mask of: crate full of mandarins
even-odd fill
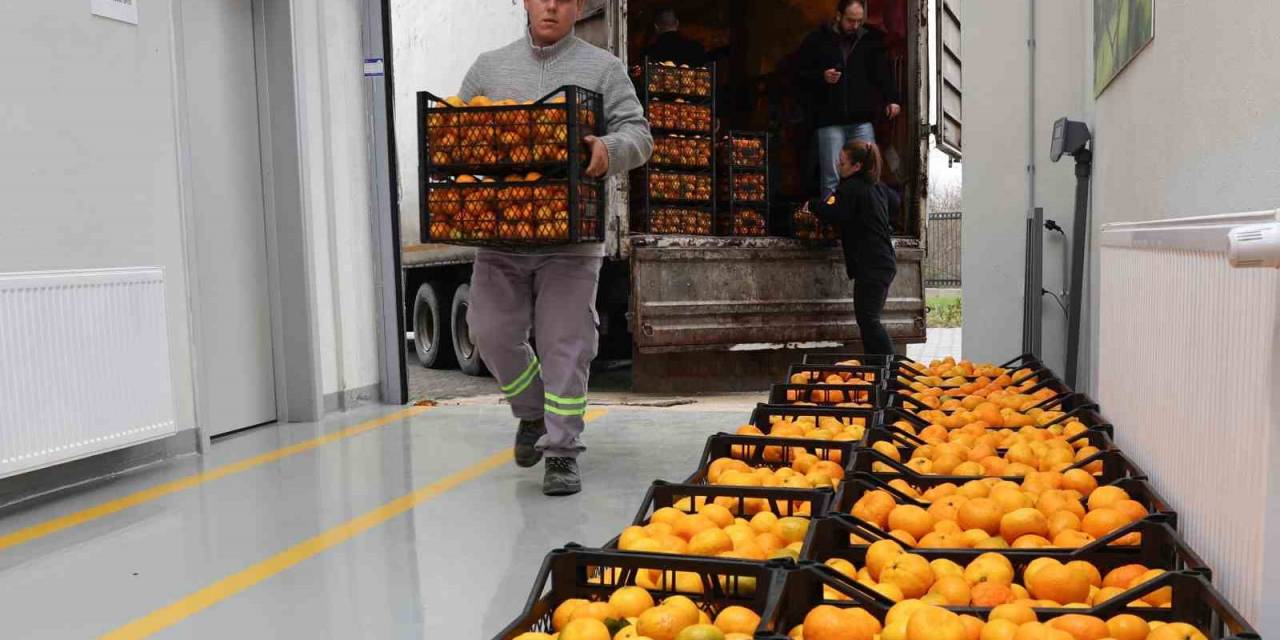
[[[603,241],[605,200],[602,181],[584,174],[590,158],[583,141],[588,135],[604,135],[602,96],[576,86],[564,86],[538,100],[522,102],[478,96],[466,101],[456,96],[441,98],[427,91],[418,92],[422,241],[475,246],[518,247]]]

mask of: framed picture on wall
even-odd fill
[[[1101,95],[1110,84],[1125,68],[1154,39],[1154,0],[1094,0],[1094,33],[1095,97]]]

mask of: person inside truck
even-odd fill
[[[654,27],[656,35],[654,40],[645,50],[645,57],[652,62],[672,62],[678,65],[687,65],[691,67],[705,66],[708,61],[707,51],[700,43],[679,33],[680,23],[675,9],[668,8],[659,11],[656,17]]]
[[[897,194],[880,182],[881,159],[877,144],[853,139],[839,153],[837,168],[840,181],[835,192],[812,199],[804,206],[821,220],[839,229],[845,259],[847,276],[854,281],[855,316],[866,353],[893,355],[893,345],[881,319],[891,283],[896,275],[896,259],[888,213],[900,206]]]
[[[548,495],[570,495],[582,490],[577,458],[584,449],[581,439],[586,411],[589,367],[598,349],[598,321],[595,302],[604,253],[604,243],[585,243],[522,251],[479,249],[474,262],[468,319],[472,340],[499,384],[519,422],[515,438],[514,459],[520,467],[533,467],[545,456],[543,492]],[[647,163],[654,145],[643,109],[621,60],[575,36],[573,32],[585,0],[523,0],[528,16],[527,32],[510,45],[481,54],[466,74],[459,95],[467,101],[477,96],[521,101],[538,99],[565,85],[575,85],[602,95],[607,135],[586,137],[583,141],[590,159],[586,174],[600,179],[622,174]],[[538,351],[530,346],[531,330]]]
[[[837,169],[841,149],[852,139],[875,142],[874,121],[881,112],[891,120],[901,112],[897,89],[890,72],[883,32],[867,23],[866,0],[837,0],[835,21],[823,25],[806,37],[799,50],[798,79],[805,90],[810,120],[815,132],[823,197],[836,191],[840,178]]]

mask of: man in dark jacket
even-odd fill
[[[702,66],[708,63],[707,52],[701,44],[678,33],[680,23],[674,9],[663,9],[656,15],[655,24],[656,38],[645,51],[646,57],[652,62],[672,62],[678,65],[687,65],[693,67]]]
[[[866,0],[837,0],[835,21],[820,27],[806,38],[800,49],[798,65],[801,84],[807,88],[810,116],[815,128],[823,196],[831,194],[839,182],[837,167],[840,149],[851,139],[875,142],[873,122],[884,103],[883,112],[891,120],[900,113],[898,92],[889,69],[883,32],[866,24]]]

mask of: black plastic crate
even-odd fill
[[[1053,377],[1058,378],[1035,354],[1025,353],[997,365],[1001,368],[1008,369],[1011,374],[1018,369],[1026,368],[1034,370],[1047,370]],[[911,374],[930,375],[923,370],[928,367],[928,363],[921,362],[902,356],[894,356],[895,371],[902,374]],[[965,376],[971,379],[975,376]]]
[[[805,365],[818,365],[825,366],[838,365],[842,363],[856,360],[861,364],[857,366],[870,366],[888,369],[894,362],[897,357],[877,354],[829,353],[813,353],[805,355],[801,363]]]
[[[699,498],[725,506],[737,517],[749,518],[756,513],[767,510],[780,517],[798,516],[812,519],[826,516],[834,499],[834,492],[830,489],[807,490],[776,487],[753,487],[671,483],[656,480],[649,489],[640,508],[631,522],[632,526],[645,526],[655,511],[664,508],[677,508],[677,504],[686,498],[690,498],[690,508],[682,510],[691,514],[697,512]],[[604,549],[615,549],[619,546],[617,536],[604,545]]]
[[[654,135],[654,150],[648,165],[652,167],[677,171],[703,171],[713,169],[713,147],[711,137],[699,136],[669,135]]]
[[[822,383],[832,376],[839,376],[846,381],[856,379],[871,383],[883,387],[887,381],[884,368],[872,365],[824,365],[816,366],[809,364],[793,364],[788,368],[788,384],[817,384]],[[802,376],[803,380],[797,377]]]
[[[651,98],[645,105],[652,132],[658,134],[679,134],[709,136],[713,134],[714,126],[714,110],[712,105],[678,101],[671,101]]]
[[[1127,592],[1108,603],[1091,608],[1036,609],[1040,622],[1064,615],[1075,614],[1091,615],[1105,620],[1121,613],[1133,614],[1147,621],[1183,622],[1195,626],[1213,640],[1259,640],[1259,634],[1203,575],[1192,572],[1170,572]],[[802,622],[811,609],[824,604],[844,608],[861,607],[882,623],[893,603],[882,595],[845,577],[832,568],[818,564],[808,563],[787,572],[765,615],[756,636],[757,640],[785,640],[789,631]],[[1129,608],[1127,603],[1164,588],[1171,588],[1173,601],[1171,608]],[[974,615],[985,620],[986,609],[946,607],[957,613]],[[826,599],[828,588],[847,598],[843,600]]]
[[[641,202],[632,209],[631,226],[633,232],[645,234],[680,235],[713,235],[715,231],[715,207],[710,203],[699,205],[656,205],[646,209]]]
[[[792,208],[787,217],[786,225],[788,230],[787,236],[806,241],[825,244],[830,244],[840,241],[839,231],[834,227],[823,222],[813,213],[804,209],[803,203]]]
[[[691,67],[680,65],[667,61],[653,60],[646,58],[643,65],[633,67],[632,74],[638,85],[638,93],[648,100],[653,98],[680,99],[698,102],[713,102],[716,91],[716,65]]]
[[[743,461],[750,467],[767,467],[773,469],[791,466],[792,459],[796,453],[807,452],[821,459],[836,462],[843,469],[852,458],[856,443],[847,442],[761,436],[744,436],[724,434],[715,434],[708,438],[697,470],[685,480],[685,484],[707,484],[707,475],[710,464],[718,458],[731,458]]]
[[[805,403],[836,406],[844,404],[864,404],[874,408],[881,406],[882,398],[881,389],[873,384],[864,385],[848,384],[776,384],[771,387],[768,404],[786,404]]]
[[[1097,410],[1099,406],[1093,399],[1084,393],[1064,392],[1043,400],[1034,405],[1031,409],[1037,409],[1069,412],[1084,408]],[[918,400],[896,393],[887,394],[886,407],[899,407],[909,412],[918,413],[932,409]]]
[[[1093,407],[1081,407],[1067,412],[1042,426],[1046,428],[1072,420],[1078,421],[1089,429],[1103,431],[1114,438],[1114,426]],[[929,426],[930,422],[910,411],[894,407],[888,407],[883,410],[882,419],[882,425],[889,426],[904,421],[912,425],[918,430]]]
[[[767,435],[771,432],[774,419],[786,419],[813,418],[815,422],[825,418],[830,418],[847,425],[861,425],[864,429],[869,429],[879,421],[879,411],[873,408],[829,407],[794,405],[781,405],[760,403],[752,412],[750,423]]]
[[[865,432],[859,444],[861,448],[853,454],[858,458],[851,466],[851,470],[872,472],[874,465],[887,459],[886,453],[875,451],[870,447],[879,442],[889,443],[895,447],[902,461],[910,460],[911,452],[929,443],[895,426],[877,425]],[[1100,430],[1087,430],[1063,440],[1074,445],[1079,443],[1083,447],[1097,447],[1098,453],[1074,464],[1071,468],[1084,468],[1100,462],[1105,476],[1108,461],[1115,465],[1117,473],[1127,467],[1129,472],[1138,471],[1137,477],[1146,477],[1133,462],[1124,457],[1113,460],[1102,454],[1108,452],[1119,451],[1110,434]],[[996,456],[1004,457],[1008,449],[996,448]],[[951,475],[952,481],[961,477],[972,481],[976,477]]]
[[[581,181],[575,188],[571,180],[556,179],[531,182],[433,182],[428,184],[424,200],[427,241],[480,246],[513,246],[546,245],[601,241],[603,237],[601,206],[604,202],[599,181]]]
[[[868,473],[887,480],[900,478],[912,483],[922,478],[939,478],[957,484],[982,479],[982,476],[944,475],[920,474],[908,467],[905,462],[896,461],[883,453],[872,449],[859,447],[848,467],[850,471]],[[1084,469],[1097,463],[1102,463],[1102,474],[1092,474],[1100,485],[1123,479],[1148,479],[1146,472],[1120,450],[1114,448],[1110,450],[1103,450],[1074,463],[1069,469]],[[887,471],[872,471],[877,468],[877,462],[891,469]],[[1022,477],[1009,476],[1000,478],[1012,481],[1021,481]]]
[[[746,237],[765,237],[769,235],[769,208],[768,203],[749,204],[729,203],[720,206],[717,216],[717,234],[723,236]]]
[[[1021,578],[1026,565],[1036,558],[1047,557],[1056,559],[1064,563],[1079,560],[1090,562],[1103,574],[1126,564],[1140,564],[1152,569],[1195,572],[1212,579],[1211,569],[1169,523],[1156,519],[1146,519],[1131,524],[1105,537],[1080,548],[1014,549],[975,549],[963,548],[949,549],[909,548],[909,552],[922,556],[929,560],[946,559],[965,566],[982,555],[993,552],[1009,559],[1015,568],[1015,576]],[[801,556],[805,560],[824,562],[833,558],[848,560],[858,567],[865,566],[868,546],[850,543],[850,536],[855,535],[871,540],[884,539],[877,530],[848,515],[834,514],[828,517],[816,519],[811,523]],[[1116,546],[1109,544],[1122,537],[1135,533],[1141,536],[1140,544],[1132,546]]]
[[[603,241],[605,200],[602,181],[586,177],[584,169],[589,158],[581,141],[586,135],[604,135],[603,101],[599,94],[574,86],[564,86],[533,103],[459,107],[426,91],[417,93],[419,125],[419,176],[421,191],[421,241],[477,246],[530,246]]]
[[[852,514],[853,507],[867,492],[879,490],[888,492],[899,505],[912,505],[927,509],[930,504],[911,497],[889,484],[892,480],[901,479],[922,493],[931,488],[947,483],[956,484],[953,479],[943,476],[888,477],[860,472],[850,472],[838,489],[831,510],[832,514],[845,514],[877,537],[868,539],[887,539],[890,533],[880,529],[873,524],[856,518]],[[1167,523],[1176,528],[1178,522],[1177,513],[1145,478],[1124,478],[1099,483],[1100,486],[1114,486],[1123,489],[1129,496],[1147,509],[1149,519]]]
[[[552,632],[551,619],[556,607],[569,598],[580,598],[592,601],[604,601],[619,587],[637,585],[643,571],[662,588],[649,589],[656,602],[673,595],[688,596],[713,618],[728,606],[742,606],[763,614],[784,577],[782,567],[789,563],[763,563],[727,559],[591,550],[574,545],[562,549],[552,551],[544,561],[523,611],[502,631],[495,636],[495,640],[511,640],[525,632]],[[698,591],[675,589],[676,572],[698,575],[700,586]]]

